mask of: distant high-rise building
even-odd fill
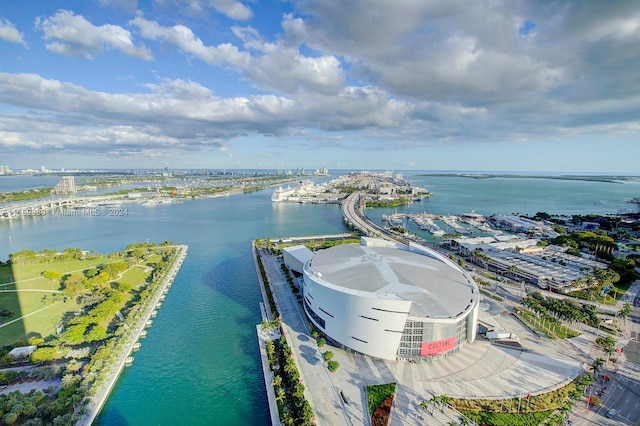
[[[55,194],[73,194],[77,192],[76,186],[75,184],[75,180],[73,176],[64,176],[58,184],[54,187],[53,192]]]

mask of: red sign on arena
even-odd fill
[[[441,340],[432,342],[426,342],[422,343],[421,350],[421,355],[424,356],[434,355],[445,352],[455,347],[456,338],[454,337]]]

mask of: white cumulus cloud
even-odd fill
[[[249,54],[244,52],[240,52],[236,47],[228,43],[222,44],[218,46],[205,46],[201,39],[196,36],[188,27],[181,25],[177,25],[170,27],[161,26],[156,22],[147,20],[141,17],[136,17],[129,23],[139,28],[141,36],[150,40],[160,40],[173,45],[185,53],[190,54],[212,65],[220,66],[227,63],[239,67],[246,67],[249,61]]]
[[[19,31],[17,29],[13,23],[8,20],[4,19],[0,19],[0,39],[9,42],[23,44],[26,48],[27,44],[24,39],[24,35]]]
[[[116,49],[127,55],[147,60],[153,59],[151,53],[144,45],[135,46],[130,31],[116,25],[106,24],[99,26],[94,25],[83,17],[70,11],[60,10],[53,16],[36,18],[35,26],[44,33],[43,39],[51,41],[45,45],[51,51],[69,56],[91,58],[95,55],[109,49]]]
[[[253,17],[252,9],[241,2],[233,0],[155,0],[154,3],[165,8],[174,8],[190,16],[207,17],[207,11],[213,9],[217,12],[226,16],[231,19],[244,21]]]
[[[226,43],[215,46],[208,46],[187,27],[182,25],[175,25],[171,27],[163,26],[154,21],[147,20],[141,17],[136,17],[129,23],[139,28],[141,36],[150,40],[160,40],[175,46],[184,53],[195,56],[213,66],[228,66],[234,69],[262,89],[275,90],[285,93],[292,93],[301,90],[336,93],[344,82],[345,76],[339,60],[334,55],[304,56],[298,49],[281,42],[272,43],[263,40],[255,29],[234,27],[233,32],[243,43],[244,51],[239,50],[234,44]]]

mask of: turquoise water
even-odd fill
[[[33,249],[77,247],[104,252],[123,249],[129,242],[169,240],[189,244],[188,255],[140,351],[136,352],[134,365],[124,371],[96,424],[103,425],[238,425],[263,425],[269,422],[254,326],[260,321],[258,305],[260,294],[250,248],[251,239],[260,237],[294,235],[345,231],[339,207],[330,205],[272,204],[270,200],[271,190],[146,208],[140,205],[128,205],[128,217],[49,216],[0,222],[0,259],[5,260],[9,253],[24,249]],[[480,214],[545,211],[556,214],[589,213],[614,213],[622,208],[637,209],[625,200],[640,195],[640,185],[636,183],[621,184],[537,179],[493,179],[479,180],[451,177],[407,176],[411,181],[432,191],[433,197],[408,207],[408,211],[457,214],[474,210]],[[386,209],[368,210],[369,215],[380,216]]]
[[[630,198],[640,196],[640,181],[627,181],[623,183],[596,182],[573,180],[520,178],[502,178],[476,179],[461,177],[427,176],[411,176],[411,181],[420,186],[426,187],[434,196],[410,207],[415,211],[442,214],[458,214],[474,210],[480,214],[489,215],[495,213],[516,213],[533,215],[537,212],[543,211],[552,214],[563,215],[593,213],[602,215],[613,214],[622,209],[637,211],[637,206],[626,202]]]
[[[83,217],[55,216],[19,219],[0,223],[0,259],[6,259],[10,252],[26,249],[81,247],[104,252],[123,249],[129,242],[169,240],[189,244],[188,255],[140,351],[136,352],[134,365],[124,371],[96,424],[104,425],[200,425],[223,424],[263,425],[269,422],[264,385],[257,349],[255,327],[261,320],[259,313],[260,293],[251,252],[251,240],[266,236],[345,231],[338,206],[272,205],[269,191],[200,200],[149,208],[138,205],[127,206],[129,214],[125,217]]]

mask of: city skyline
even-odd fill
[[[55,164],[57,168],[73,169],[148,168],[305,169],[444,170],[638,173],[640,121],[640,6],[631,3],[581,2],[487,4],[474,2],[385,2],[339,1],[243,2],[232,0],[106,0],[65,2],[64,8],[43,0],[10,3],[0,13],[0,162],[16,170]]]

